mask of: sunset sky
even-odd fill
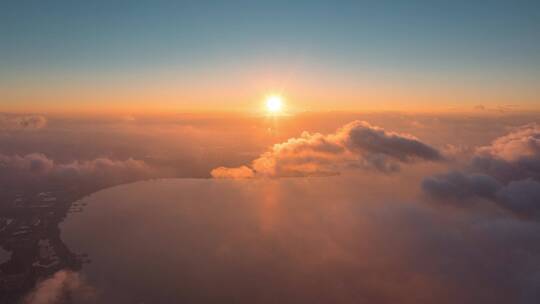
[[[342,304],[540,304],[540,0],[470,1],[190,0],[0,0],[0,304],[131,304],[135,303]]]
[[[286,99],[289,112],[340,110],[467,111],[477,108],[540,110],[540,5],[538,1],[225,1],[3,1],[0,5],[0,110],[20,112],[167,112],[230,111],[257,112],[267,94],[281,94]]]

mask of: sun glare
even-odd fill
[[[273,113],[278,113],[282,111],[283,104],[283,100],[281,96],[276,95],[272,95],[272,96],[267,97],[266,102],[266,108],[268,112]]]

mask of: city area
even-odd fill
[[[84,262],[91,262],[86,255],[71,252],[61,240],[60,235],[59,223],[71,212],[81,212],[84,206],[77,202],[81,198],[97,190],[95,186],[86,186],[76,185],[68,186],[40,185],[31,189],[13,188],[0,191],[1,208],[0,217],[0,303],[12,303],[16,302],[32,289],[36,283],[62,269],[79,270]]]

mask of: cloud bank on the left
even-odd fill
[[[47,119],[42,115],[22,115],[12,114],[0,113],[0,131],[13,130],[30,130],[39,129],[45,127],[47,123]]]

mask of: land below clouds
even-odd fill
[[[2,211],[0,239],[3,248],[10,252],[10,259],[1,265],[2,277],[10,291],[2,294],[10,299],[26,294],[38,280],[46,278],[62,269],[79,270],[86,258],[73,253],[61,240],[58,225],[68,213],[82,211],[84,206],[72,204],[82,197],[103,188],[144,179],[188,177],[210,177],[211,170],[220,166],[235,167],[248,164],[274,145],[297,137],[303,132],[331,134],[340,127],[355,120],[362,120],[387,132],[410,135],[444,155],[444,161],[405,162],[399,172],[383,172],[362,168],[340,172],[345,178],[359,174],[371,177],[356,186],[368,189],[376,182],[387,187],[377,187],[380,196],[392,184],[392,190],[401,189],[396,198],[401,201],[431,201],[433,197],[425,197],[421,187],[422,179],[455,170],[466,169],[479,148],[488,146],[495,140],[511,133],[519,127],[540,121],[538,115],[507,113],[497,114],[441,115],[385,113],[371,114],[339,113],[307,113],[296,116],[275,118],[230,115],[184,115],[160,117],[142,116],[80,118],[39,115],[10,116],[0,126],[0,199],[0,207]],[[478,209],[486,209],[514,220],[512,213],[487,199],[474,195],[464,198],[467,208],[459,210],[475,213]],[[531,252],[532,261],[538,261],[537,251]],[[436,208],[442,207],[439,202],[427,205]],[[383,197],[372,196],[375,202]],[[446,208],[454,205],[442,204]],[[44,268],[36,265],[49,265]]]

